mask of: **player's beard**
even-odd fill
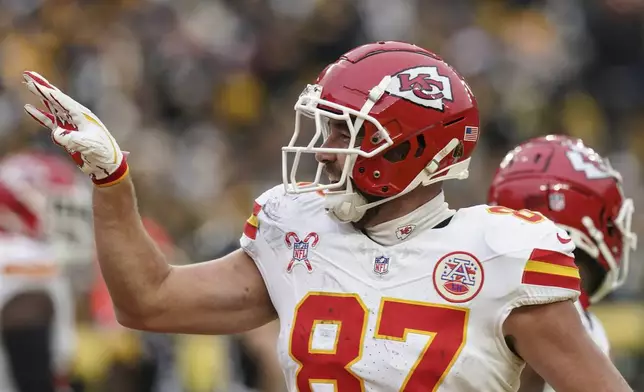
[[[324,171],[328,179],[330,184],[335,184],[341,179],[342,175],[342,169],[339,169],[333,164],[326,163],[324,167]],[[341,191],[346,190],[346,182],[342,187],[332,190],[335,191]]]

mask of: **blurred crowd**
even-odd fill
[[[635,200],[634,232],[643,232],[644,190],[642,167],[644,145],[644,0],[102,0],[0,0],[0,156],[27,147],[51,148],[46,131],[34,127],[20,108],[25,101],[34,102],[21,85],[21,71],[28,69],[38,72],[98,114],[129,156],[142,213],[157,220],[177,245],[177,262],[212,259],[237,246],[237,240],[255,195],[282,180],[280,147],[288,141],[293,128],[293,105],[300,92],[323,67],[357,44],[380,40],[406,40],[437,52],[465,76],[477,96],[482,114],[482,138],[474,157],[469,180],[450,183],[446,189],[453,208],[484,202],[493,172],[508,148],[530,137],[556,132],[577,136],[606,156],[624,177],[626,194]],[[615,345],[619,365],[632,382],[644,389],[644,320],[636,318],[644,298],[644,269],[640,264],[641,252],[634,258],[628,284],[598,310]],[[220,367],[218,374],[233,379],[219,390],[233,391],[234,380],[259,388],[248,372],[256,373],[257,362],[244,340],[178,336],[183,376],[193,380],[185,390],[213,390],[215,384],[199,381],[198,366]],[[82,319],[80,354],[104,350],[107,331],[98,332]],[[106,376],[93,363],[106,359],[87,354],[79,367],[90,379]]]

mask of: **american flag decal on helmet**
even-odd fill
[[[465,127],[465,128],[463,140],[466,141],[472,142],[476,142],[478,139],[478,135],[479,131],[478,127],[468,126]]]

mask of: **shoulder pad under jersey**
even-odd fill
[[[580,275],[574,261],[573,251],[575,247],[571,239],[565,231],[557,226],[550,220],[535,212],[526,210],[518,211],[498,206],[482,206],[479,210],[481,214],[480,221],[484,226],[484,238],[492,256],[484,263],[486,279],[494,279],[495,284],[490,286],[490,296],[499,312],[496,321],[495,338],[499,345],[510,356],[504,340],[503,324],[514,308],[531,305],[542,305],[569,300],[575,302],[580,294]]]
[[[257,242],[262,242],[270,246],[275,246],[277,242],[283,242],[285,232],[298,222],[316,222],[321,217],[326,215],[324,208],[324,198],[315,192],[299,194],[289,194],[285,192],[283,185],[278,185],[262,193],[254,202],[252,213],[245,223],[243,233],[240,242],[243,248],[250,253],[254,253],[253,248],[258,246]]]
[[[534,249],[539,246],[544,247],[566,254],[571,255],[575,247],[567,232],[557,226],[550,220],[539,213],[528,210],[514,210],[499,206],[484,206],[485,215],[481,220],[485,226],[485,241],[492,250],[499,254],[505,254]]]
[[[503,277],[507,284],[506,298],[510,308],[525,305],[543,304],[568,299],[577,300],[580,290],[580,275],[574,260],[574,243],[566,232],[551,221],[538,213],[526,210],[517,211],[498,206],[486,206],[485,231],[485,240],[494,255],[485,267],[496,269],[497,274]]]
[[[284,254],[284,248],[289,246],[287,233],[301,226],[316,225],[323,221],[328,221],[324,207],[324,198],[314,192],[295,195],[285,193],[283,185],[278,185],[265,192],[255,200],[251,215],[245,223],[244,230],[240,240],[241,247],[254,261],[262,276],[271,297],[275,301],[280,297],[280,293],[283,288],[281,284],[286,266]]]

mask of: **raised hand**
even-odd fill
[[[37,122],[51,131],[52,140],[67,151],[82,171],[90,176],[96,186],[109,186],[117,183],[127,176],[128,168],[125,157],[127,153],[122,152],[115,140],[102,122],[88,109],[74,100],[54,86],[36,72],[26,71],[23,76],[28,89],[39,98],[44,105],[44,109],[40,109],[28,104],[23,109]]]

